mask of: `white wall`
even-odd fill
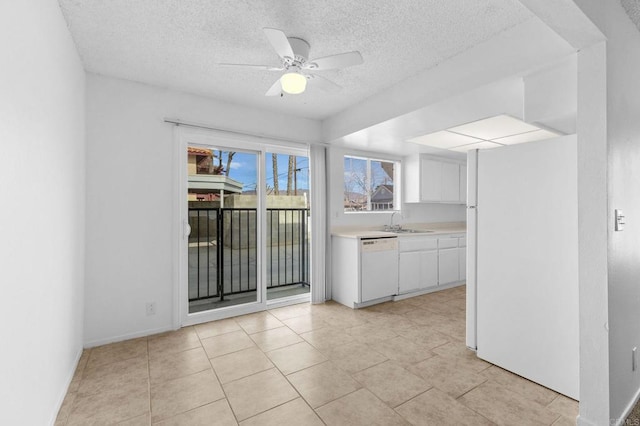
[[[89,346],[170,329],[173,318],[173,236],[174,188],[178,174],[173,168],[173,127],[163,122],[164,117],[169,117],[247,132],[303,141],[317,141],[320,137],[320,122],[249,108],[162,88],[89,74],[87,80],[87,241],[85,320],[85,344]],[[146,302],[157,302],[157,314],[146,317],[145,306]]]
[[[381,226],[389,224],[391,212],[345,213],[343,200],[344,188],[344,155],[368,155],[382,159],[397,160],[401,157],[365,152],[337,147],[330,147],[328,157],[328,189],[329,217],[330,227],[355,226]],[[401,214],[394,217],[394,224],[413,223],[458,222],[466,222],[466,206],[450,204],[415,203],[402,203]],[[408,185],[413,183],[403,182],[402,185]]]
[[[524,120],[530,123],[537,123],[568,134],[574,134],[576,130],[577,92],[577,55],[573,54],[550,66],[536,71],[524,77],[524,109],[525,115]]]
[[[578,234],[580,333],[580,405],[578,424],[591,425],[608,424],[610,419],[609,388],[609,336],[607,324],[608,320],[608,294],[607,240],[608,236],[607,207],[606,72],[606,43],[602,41],[591,46],[582,48],[578,54],[578,112],[576,125],[578,138]]]
[[[617,418],[635,400],[640,389],[640,371],[631,372],[631,353],[633,347],[640,347],[640,286],[638,280],[640,276],[640,193],[638,186],[640,179],[640,87],[637,80],[640,73],[640,33],[623,12],[619,3],[615,2],[610,11],[611,26],[606,33],[609,38],[607,53],[608,129],[609,153],[609,211],[612,217],[614,209],[622,209],[628,218],[624,232],[609,232],[609,304],[611,407],[611,418]],[[609,222],[613,229],[613,216]]]
[[[640,87],[637,80],[640,73],[640,33],[627,16],[619,2],[601,2],[593,0],[581,0],[577,2],[607,36],[607,107],[609,236],[608,240],[609,308],[610,419],[620,419],[635,401],[640,391],[640,371],[633,372],[631,366],[631,351],[633,347],[640,347],[640,286],[637,281],[640,274],[640,195],[638,189],[640,162]],[[627,217],[625,231],[613,232],[613,209],[622,209]]]
[[[0,69],[0,197],[0,281],[3,293],[0,299],[0,334],[2,341],[0,372],[0,425],[52,425],[66,391],[82,349],[82,316],[83,308],[85,197],[84,172],[84,72],[57,2],[53,0],[7,1],[0,3],[0,49],[3,59]]]

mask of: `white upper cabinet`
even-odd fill
[[[404,164],[404,172],[405,202],[411,203],[424,202],[445,203],[466,204],[466,164],[454,161],[425,155],[406,157]]]
[[[442,192],[442,164],[441,162],[423,158],[420,162],[421,169],[420,172],[420,190],[421,200],[430,201],[440,200]],[[407,183],[410,185],[413,183]]]
[[[456,163],[442,162],[442,193],[441,200],[444,202],[451,202],[455,203],[460,201],[460,165]]]

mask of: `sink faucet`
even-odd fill
[[[390,222],[388,228],[390,230],[394,230],[402,228],[400,227],[402,226],[398,225],[394,227],[393,222],[394,216],[399,212],[394,210],[390,218]]]

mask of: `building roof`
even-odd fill
[[[198,155],[211,156],[212,154],[212,150],[210,149],[199,148],[193,147],[188,147],[188,154],[194,155]]]
[[[227,193],[242,193],[243,183],[235,180],[227,176],[221,175],[195,174],[197,175],[188,175],[188,189],[190,193],[208,193],[215,191],[223,190]]]
[[[377,187],[372,195],[371,200],[373,202],[393,202],[393,185],[384,184]]]

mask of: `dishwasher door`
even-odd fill
[[[382,237],[378,238],[361,239],[360,244],[361,266],[360,301],[365,302],[397,294],[398,290],[398,241],[397,237]]]

